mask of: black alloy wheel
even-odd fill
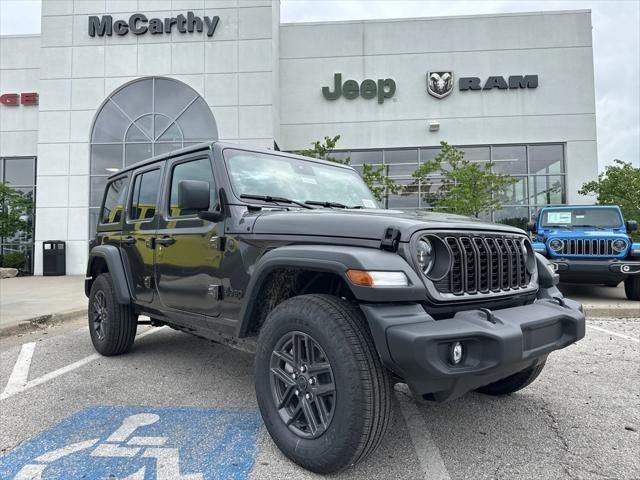
[[[137,328],[137,315],[132,305],[118,303],[115,293],[110,273],[102,273],[93,281],[90,292],[88,306],[88,320],[90,336],[95,349],[101,354],[107,356],[122,354],[130,350],[134,342]]]
[[[97,339],[102,342],[105,338],[108,327],[109,316],[107,306],[107,301],[103,291],[97,291],[91,303],[90,317]]]
[[[332,421],[336,403],[336,389],[332,367],[323,349],[311,335],[298,331],[286,333],[278,342],[272,352],[270,365],[272,394],[280,417],[290,430],[301,438],[314,439],[322,435],[327,429]]]

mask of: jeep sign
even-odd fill
[[[384,79],[378,79],[377,82],[372,79],[365,79],[360,84],[355,80],[347,80],[342,84],[342,73],[335,73],[333,90],[328,86],[322,87],[322,93],[324,97],[329,100],[336,100],[342,96],[350,100],[354,99],[360,96],[365,99],[371,99],[377,97],[378,103],[382,104],[385,100],[394,96],[396,89],[396,84],[394,80],[390,78]]]
[[[180,14],[175,17],[157,18],[147,18],[147,16],[141,13],[136,13],[130,16],[128,20],[116,20],[114,23],[112,15],[94,16],[88,16],[88,33],[90,37],[99,36],[112,36],[114,33],[120,36],[125,35],[130,32],[136,35],[141,35],[148,32],[151,34],[171,34],[174,27],[180,33],[193,33],[194,31],[201,32],[206,29],[206,33],[209,37],[213,36],[219,21],[219,16],[208,17],[207,15],[202,18],[189,11],[186,15]]]

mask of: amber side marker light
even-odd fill
[[[408,286],[409,284],[408,279],[403,272],[383,271],[375,271],[347,270],[347,276],[352,283],[359,286],[376,288],[374,287],[385,287]]]

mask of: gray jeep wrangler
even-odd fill
[[[489,395],[505,395],[524,388],[538,377],[550,352],[566,347],[585,336],[585,321],[581,305],[563,297],[556,287],[557,278],[546,259],[534,252],[528,236],[518,228],[482,222],[454,215],[381,210],[358,174],[350,167],[311,158],[214,142],[193,146],[133,165],[112,175],[108,181],[88,262],[85,290],[89,300],[90,337],[97,351],[106,356],[124,353],[132,347],[140,315],[148,316],[153,326],[167,325],[204,338],[225,342],[255,352],[255,385],[257,401],[268,431],[283,453],[303,467],[322,474],[339,471],[364,459],[378,447],[390,422],[392,383],[406,381],[416,398],[444,402],[474,389]]]

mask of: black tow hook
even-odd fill
[[[486,320],[493,324],[496,324],[497,322],[492,311],[486,308],[480,308],[479,310],[485,314],[486,318]]]
[[[551,298],[556,301],[560,306],[564,307],[567,305],[562,297],[555,296]]]

